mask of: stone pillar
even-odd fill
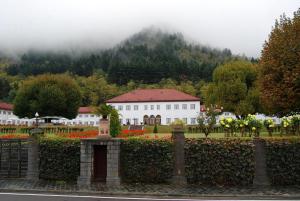
[[[266,158],[265,147],[265,143],[262,139],[256,138],[254,138],[253,143],[254,143],[254,147],[255,165],[255,173],[253,183],[254,186],[266,186],[270,185],[270,182],[267,174],[266,165]]]
[[[172,179],[172,183],[178,185],[183,185],[187,184],[187,181],[185,175],[185,164],[184,151],[185,139],[184,132],[183,128],[174,128],[172,132],[172,137],[174,144],[174,174]]]
[[[27,173],[26,178],[29,180],[39,180],[39,152],[38,135],[42,135],[43,134],[43,130],[39,128],[35,128],[30,131],[30,135],[28,139],[28,160]]]
[[[88,141],[82,140],[81,139],[80,148],[80,176],[78,177],[77,184],[82,185],[89,185],[91,184],[93,164],[92,155],[93,157],[93,152],[92,147]]]
[[[116,139],[113,141],[108,142],[107,151],[107,173],[106,184],[109,185],[120,185],[120,172],[119,168],[120,164],[120,140]]]

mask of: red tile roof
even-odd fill
[[[81,107],[78,109],[78,113],[92,113],[92,109],[89,107]]]
[[[4,110],[8,110],[12,111],[13,109],[13,105],[11,104],[6,103],[2,102],[0,102],[0,109]]]
[[[115,103],[134,102],[160,102],[181,101],[200,101],[200,98],[178,91],[174,89],[138,89],[133,91],[132,91],[116,97],[106,101],[108,103]]]

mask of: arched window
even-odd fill
[[[161,124],[161,116],[159,115],[157,115],[155,119],[156,124],[159,125]]]
[[[149,119],[148,115],[144,115],[144,119],[143,117],[144,121],[144,125],[149,125]]]
[[[150,125],[154,125],[155,123],[155,117],[156,116],[152,115],[150,117]]]

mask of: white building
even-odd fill
[[[175,120],[180,119],[187,123],[191,125],[196,124],[197,120],[200,110],[200,99],[196,97],[187,94],[173,89],[139,89],[124,94],[111,99],[106,101],[106,103],[117,109],[120,115],[120,120],[121,124],[133,124],[137,125],[142,124],[150,125],[159,124],[165,125],[169,124]]]
[[[99,120],[100,120],[99,116],[95,115],[93,112],[91,107],[80,107],[78,111],[77,117],[75,119],[69,120],[61,120],[61,123],[71,125],[76,125],[93,126],[98,126],[99,124]]]
[[[0,125],[31,125],[34,121],[34,120],[26,118],[21,118],[23,119],[18,118],[17,116],[13,114],[13,105],[8,103],[0,102]]]

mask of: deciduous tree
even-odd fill
[[[274,114],[285,115],[291,112],[300,111],[300,33],[300,8],[296,13],[295,11],[293,18],[289,18],[284,15],[276,22],[267,42],[265,42],[260,60],[260,68],[259,85],[262,103],[268,112]]]

